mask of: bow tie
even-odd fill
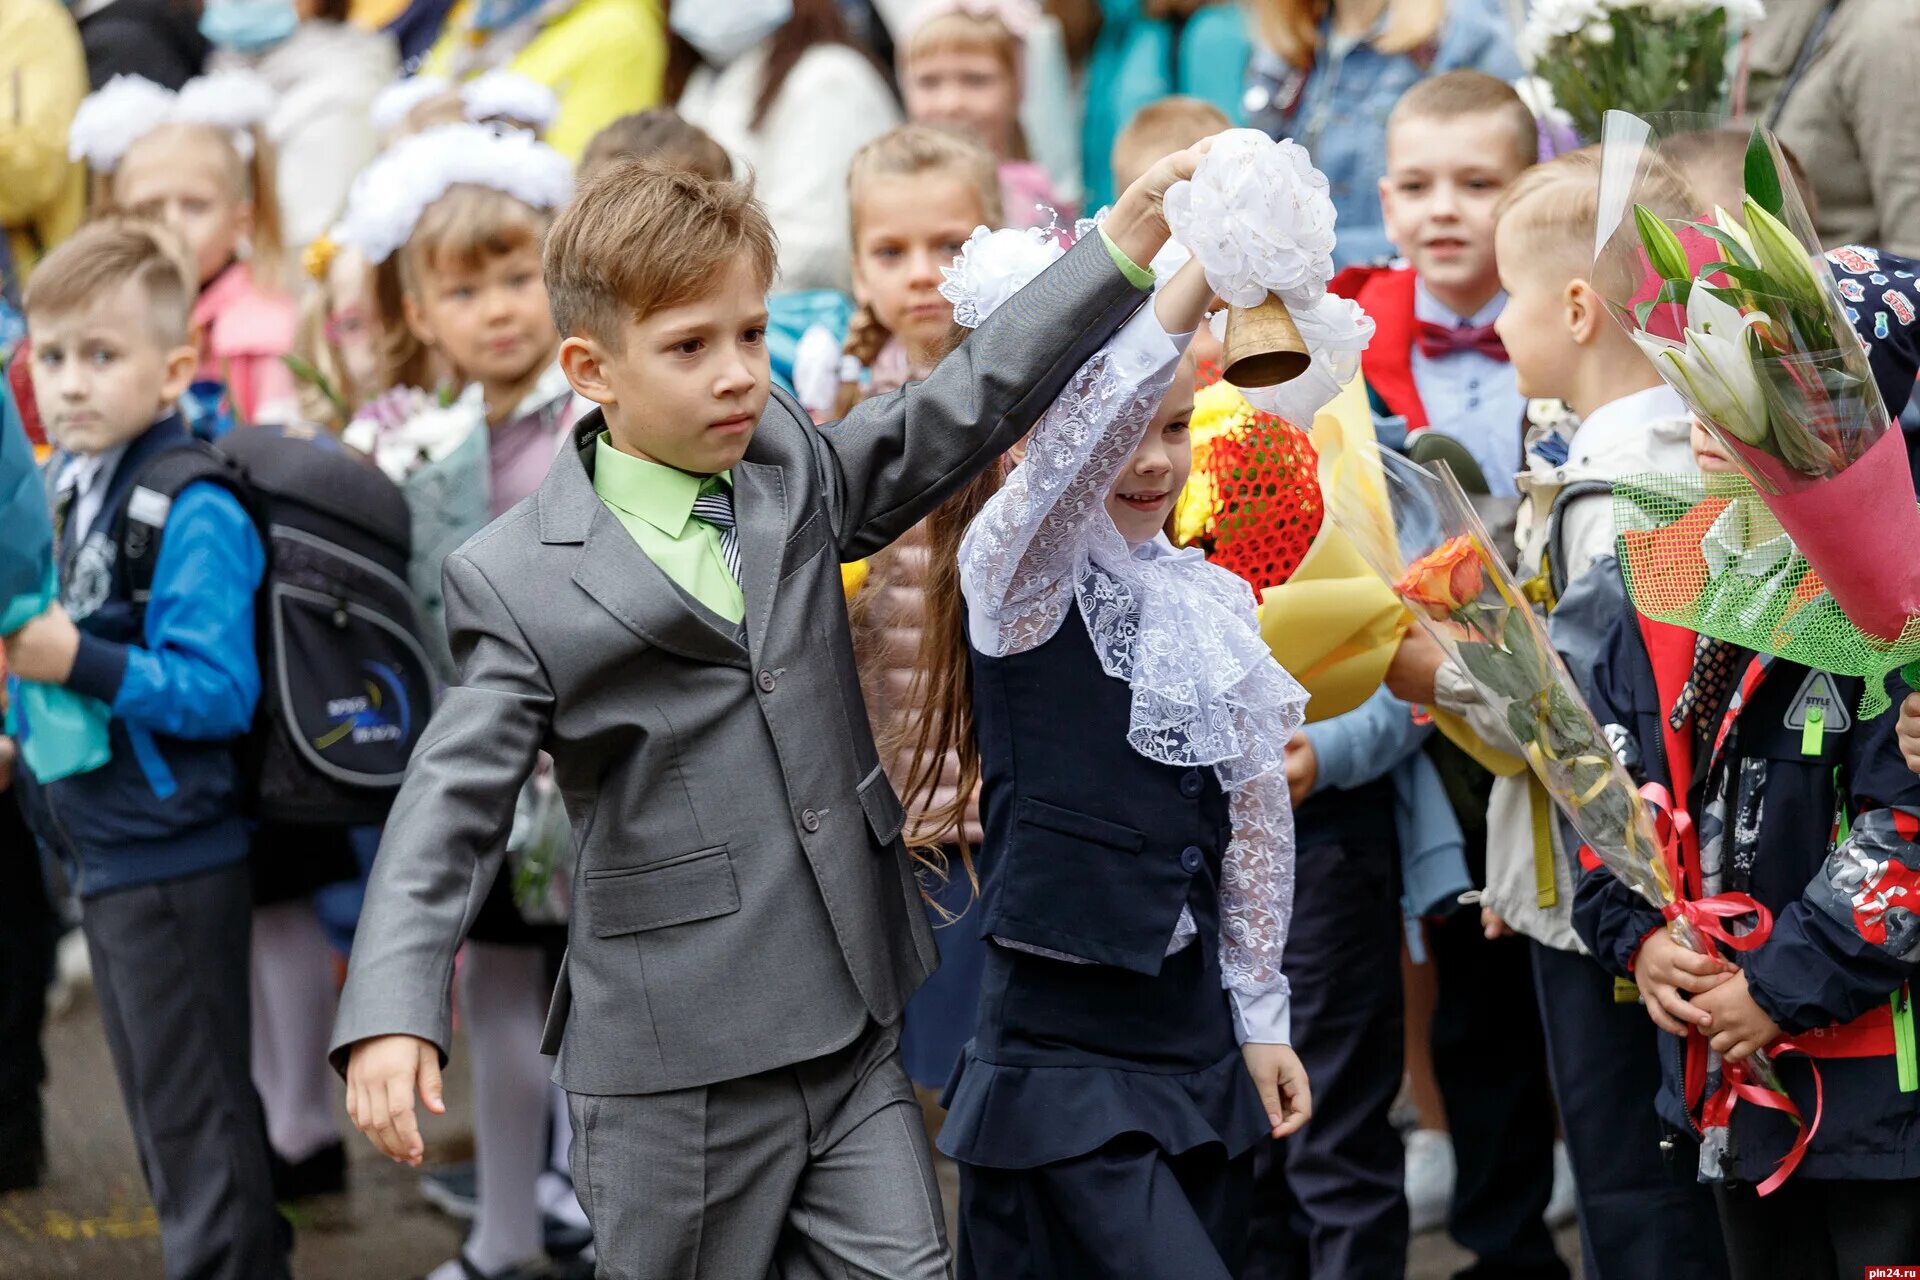
[[[1474,352],[1486,357],[1505,362],[1510,358],[1492,324],[1453,327],[1423,320],[1418,322],[1415,337],[1421,353],[1431,360],[1459,353]]]

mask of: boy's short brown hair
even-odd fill
[[[1135,113],[1117,135],[1110,154],[1116,192],[1122,191],[1161,159],[1233,126],[1231,121],[1219,108],[1204,100],[1184,95],[1172,95],[1148,104]]]
[[[713,180],[646,160],[623,159],[592,175],[552,226],[544,252],[544,272],[556,325],[563,337],[583,333],[618,350],[627,323],[702,296],[728,264],[745,261],[769,288],[777,267],[777,242],[767,216],[748,184]]]
[[[705,131],[669,108],[653,108],[617,118],[598,132],[589,142],[579,164],[578,179],[582,184],[611,162],[623,158],[650,159],[664,166],[689,171],[715,181],[728,181],[732,175],[731,161],[726,150]]]
[[[1389,137],[1395,125],[1411,119],[1447,121],[1471,115],[1500,114],[1511,127],[1515,158],[1523,168],[1534,164],[1539,154],[1538,126],[1530,109],[1512,86],[1497,77],[1472,69],[1455,69],[1417,82],[1399,98],[1388,118]]]
[[[190,316],[198,292],[184,247],[163,227],[150,221],[111,215],[82,227],[43,258],[30,276],[21,302],[24,314],[71,313],[128,281],[136,281],[145,296],[147,326],[157,342],[171,349],[189,342]]]

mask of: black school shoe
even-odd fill
[[[46,1170],[46,1156],[43,1136],[37,1113],[30,1124],[10,1122],[0,1126],[0,1194],[34,1189],[41,1186]]]
[[[335,1142],[320,1148],[310,1155],[296,1162],[289,1162],[270,1150],[270,1169],[275,1202],[285,1203],[323,1195],[343,1193],[346,1188],[346,1151],[343,1143]]]

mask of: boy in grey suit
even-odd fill
[[[820,429],[770,381],[764,331],[775,249],[766,217],[744,188],[632,162],[606,170],[585,187],[549,233],[544,266],[571,385],[595,403],[538,491],[446,560],[447,618],[461,672],[417,750],[373,872],[334,1038],[353,1120],[388,1156],[417,1165],[424,1151],[412,1099],[440,1112],[453,956],[497,872],[516,794],[538,751],[551,753],[579,848],[569,946],[550,1011],[546,1045],[571,1104],[574,1180],[595,1232],[601,1278],[945,1276],[943,1216],[916,1105],[897,1058],[897,1017],[936,961],[893,790],[879,766],[856,676],[837,567],[885,547],[1016,442],[1145,295],[1148,263],[1167,237],[1160,196],[1194,167],[1198,150],[1169,157],[1125,193],[1103,226],[989,319],[923,383],[864,403],[845,421]]]

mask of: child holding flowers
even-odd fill
[[[1583,603],[1590,565],[1612,550],[1613,530],[1607,487],[1623,474],[1690,468],[1686,407],[1611,317],[1592,281],[1590,247],[1599,191],[1597,159],[1578,151],[1533,169],[1513,184],[1495,209],[1495,254],[1508,299],[1495,326],[1510,355],[1521,395],[1566,400],[1580,419],[1571,439],[1534,440],[1519,484],[1522,500],[1516,528],[1519,575],[1557,615],[1554,640],[1564,652],[1580,642],[1573,622],[1594,616]],[[1658,1085],[1658,1067],[1644,1022],[1630,1005],[1617,1004],[1612,980],[1586,957],[1569,918],[1575,878],[1544,792],[1524,773],[1495,780],[1488,808],[1487,872],[1482,915],[1491,935],[1511,929],[1529,938],[1551,1077],[1578,1192],[1584,1242],[1600,1275],[1720,1276],[1724,1266],[1713,1240],[1711,1203],[1688,1179],[1672,1179],[1661,1153],[1663,1140],[1685,1146],[1685,1134],[1663,1135],[1642,1104]],[[1438,645],[1420,635],[1404,644],[1387,681],[1400,696],[1460,714],[1487,742],[1512,750],[1512,737]],[[1474,571],[1458,547],[1446,579],[1416,584],[1439,600],[1471,598],[1453,576]],[[1623,1137],[1622,1116],[1644,1117],[1639,1129]]]
[[[1665,787],[1676,812],[1693,815],[1681,893],[1689,898],[1748,893],[1772,916],[1763,942],[1717,958],[1687,950],[1669,935],[1660,917],[1603,868],[1584,871],[1573,915],[1580,935],[1606,970],[1638,985],[1648,1016],[1661,1031],[1658,1111],[1663,1124],[1684,1131],[1731,1099],[1726,1070],[1764,1048],[1806,1126],[1799,1133],[1775,1110],[1737,1103],[1714,1190],[1733,1278],[1788,1275],[1818,1280],[1868,1274],[1880,1264],[1920,1258],[1920,1084],[1913,1050],[1911,989],[1920,961],[1920,780],[1901,767],[1893,717],[1856,718],[1862,683],[1763,656],[1631,614],[1611,631],[1591,680],[1593,708],[1635,780]],[[1735,465],[1713,437],[1696,426],[1692,448],[1703,472],[1731,473]],[[1807,1144],[1797,1167],[1779,1163],[1799,1142]],[[1776,1190],[1764,1185],[1783,1166],[1792,1173]]]

